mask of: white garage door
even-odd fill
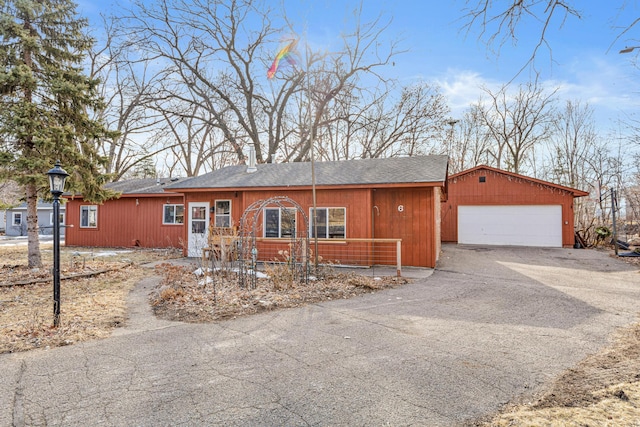
[[[467,244],[502,245],[519,246],[556,247],[562,247],[562,205],[509,205],[507,206],[458,206],[458,243]]]

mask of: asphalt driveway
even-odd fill
[[[532,395],[562,371],[604,346],[614,329],[635,322],[640,302],[640,274],[623,262],[599,251],[564,249],[489,248],[444,245],[440,266],[429,276],[402,287],[349,300],[333,301],[211,324],[191,325],[153,319],[143,298],[154,279],[145,280],[132,297],[132,320],[112,338],[61,348],[0,356],[0,425],[119,425],[152,426],[199,425],[252,426],[293,425],[413,425],[446,426],[458,425],[499,409],[506,402]]]

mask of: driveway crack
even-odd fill
[[[25,425],[24,412],[24,401],[23,380],[24,374],[26,370],[26,362],[22,359],[19,373],[16,380],[16,384],[13,402],[13,419],[12,425],[15,427],[21,427]]]

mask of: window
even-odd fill
[[[215,200],[215,227],[231,227],[231,200]]]
[[[288,238],[295,237],[296,232],[295,229],[296,209],[288,208],[266,208],[264,211],[264,237],[277,238]]]
[[[59,224],[63,226],[65,222],[65,220],[64,213],[60,212],[59,215]],[[52,214],[51,212],[49,220],[50,219],[49,223],[52,225],[54,225],[53,212]]]
[[[163,206],[164,213],[163,216],[163,224],[184,224],[184,205],[178,204],[169,204]]]
[[[98,208],[97,205],[84,205],[80,207],[80,228],[97,228],[97,212]]]
[[[12,225],[15,226],[21,226],[22,222],[22,213],[20,212],[13,212],[12,215],[13,215],[12,220]]]
[[[316,232],[318,238],[327,238],[342,239],[346,238],[346,208],[318,208],[315,216],[312,208],[310,211],[311,233],[311,237],[316,237]]]
[[[190,217],[191,224],[191,234],[203,234],[206,232],[207,220],[207,208],[202,206],[191,206],[191,219]]]

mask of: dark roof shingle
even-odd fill
[[[170,184],[174,184],[186,179],[184,178],[147,178],[143,179],[133,179],[120,181],[109,183],[104,186],[105,188],[125,194],[145,194],[164,193],[164,188]]]
[[[352,160],[325,162],[314,162],[316,185],[322,186],[343,185],[366,185],[402,183],[444,183],[447,177],[447,156],[441,155],[426,156]],[[256,172],[248,173],[246,165],[229,166],[200,176],[187,179],[165,186],[165,188],[174,190],[192,188],[226,188],[311,186],[311,162],[296,163],[258,164]]]

